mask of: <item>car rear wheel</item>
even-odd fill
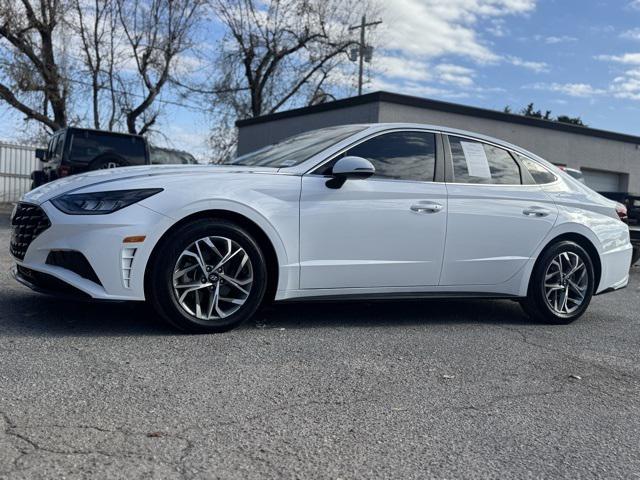
[[[533,319],[548,323],[559,324],[568,324],[579,318],[586,310],[590,303],[594,290],[595,277],[593,263],[588,253],[579,245],[570,241],[563,241],[553,245],[544,251],[536,263],[529,283],[528,296],[521,303],[526,313]]]
[[[259,307],[264,297],[267,281],[266,263],[259,246],[250,234],[236,224],[223,220],[207,219],[188,224],[171,235],[170,239],[161,244],[152,264],[147,284],[147,291],[150,302],[162,317],[175,327],[191,333],[212,333],[230,330],[251,317]]]

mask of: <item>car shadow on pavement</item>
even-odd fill
[[[275,305],[266,308],[257,315],[255,324],[259,328],[328,328],[343,327],[347,328],[370,327],[402,327],[435,324],[474,324],[483,323],[490,324],[523,325],[532,323],[516,302],[508,300],[437,300],[402,300],[365,302],[359,301],[325,302],[306,302]]]
[[[522,311],[518,304],[512,301],[478,300],[403,300],[405,301],[345,302],[307,302],[271,305],[258,312],[253,320],[241,326],[242,330],[281,328],[287,329],[401,327],[435,324],[489,324],[524,325],[533,323]],[[78,302],[58,299],[11,288],[0,293],[0,330],[5,334],[23,336],[151,336],[174,335],[176,331],[167,326],[149,306],[138,302],[104,303]]]

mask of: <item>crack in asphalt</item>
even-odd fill
[[[5,412],[0,411],[0,416],[5,423],[4,435],[15,438],[29,445],[30,449],[26,449],[13,445],[21,454],[12,461],[13,468],[1,473],[6,474],[23,470],[18,464],[24,457],[38,451],[59,455],[69,456],[78,455],[98,455],[111,458],[136,458],[144,460],[150,460],[157,464],[163,464],[171,467],[184,478],[186,478],[186,467],[184,463],[188,454],[194,445],[192,441],[184,436],[163,432],[161,437],[176,439],[184,442],[180,456],[176,462],[159,460],[142,453],[128,452],[115,453],[96,448],[86,449],[55,449],[44,446],[26,434],[18,431],[21,427],[15,424]],[[71,430],[75,429],[92,430],[103,433],[118,433],[128,436],[140,435],[149,438],[148,432],[137,432],[123,428],[107,429],[100,427],[88,425],[72,425],[66,426],[54,424],[27,427],[31,429],[43,430],[49,428]]]
[[[575,362],[584,364],[604,371],[608,373],[631,379],[635,381],[640,381],[640,377],[628,372],[622,371],[598,361],[586,359],[549,346],[537,343],[533,341],[523,332],[517,329],[498,324],[498,328],[517,334],[523,343],[540,349],[547,352],[555,353]],[[618,380],[622,380],[622,378],[612,377]]]

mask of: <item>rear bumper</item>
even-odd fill
[[[627,276],[626,278],[621,281],[616,285],[614,285],[601,291],[600,292],[595,294],[596,296],[614,292],[625,288],[628,286],[629,277]]]
[[[629,242],[625,245],[615,249],[601,255],[601,279],[596,294],[599,294],[623,288],[628,284],[631,265],[633,247]]]

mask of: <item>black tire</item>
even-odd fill
[[[185,332],[192,333],[216,333],[228,331],[236,327],[253,316],[260,306],[264,298],[267,285],[267,271],[265,258],[258,244],[249,233],[239,226],[226,220],[210,219],[200,219],[181,227],[160,244],[151,261],[146,281],[146,293],[147,299],[157,312],[171,325]],[[253,280],[249,294],[243,304],[238,310],[226,317],[213,320],[200,319],[185,310],[180,304],[173,287],[173,273],[178,259],[184,250],[195,242],[206,237],[223,237],[231,240],[244,249],[251,263]]]
[[[636,264],[640,258],[640,245],[637,245],[637,244],[633,246],[633,250],[631,264],[632,266]]]
[[[524,310],[532,319],[546,323],[555,324],[568,324],[576,320],[583,315],[590,303],[595,287],[595,278],[593,262],[588,253],[579,245],[570,241],[560,241],[547,248],[538,259],[534,267],[529,284],[527,297],[521,300],[521,305]],[[577,255],[584,263],[587,277],[586,288],[582,302],[576,310],[569,313],[560,313],[552,308],[546,298],[544,285],[546,272],[553,260],[564,251]]]

